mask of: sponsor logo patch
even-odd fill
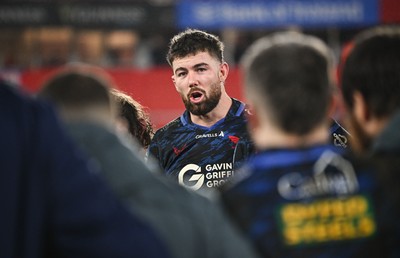
[[[188,164],[182,168],[179,172],[178,177],[178,182],[182,185],[196,191],[203,187],[208,188],[218,187],[225,183],[228,178],[234,175],[233,167],[233,163],[218,163],[216,164],[208,164],[202,167],[195,164]]]

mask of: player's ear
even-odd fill
[[[362,94],[358,91],[353,92],[353,110],[350,111],[354,114],[353,115],[355,120],[357,120],[358,124],[361,125],[364,130],[368,135],[372,136],[376,136],[382,129],[382,123],[385,119],[380,118],[373,114],[366,101]]]
[[[176,89],[177,90],[178,90],[176,84],[175,75],[172,75],[171,78],[174,85]]]
[[[362,125],[366,125],[370,119],[371,117],[367,104],[361,93],[359,91],[355,91],[353,94],[353,110],[349,111],[352,112],[356,120]]]
[[[327,116],[331,117],[335,117],[335,113],[336,113],[338,106],[338,101],[337,97],[338,96],[332,95],[329,100],[329,101],[327,109]]]
[[[248,127],[250,131],[254,130],[258,127],[260,123],[259,122],[257,111],[254,106],[253,106],[250,104],[246,105],[246,106],[245,112],[246,110],[246,115],[248,123]]]
[[[219,74],[218,74],[220,82],[225,82],[226,79],[228,75],[229,71],[229,65],[225,62],[223,62],[220,66]]]

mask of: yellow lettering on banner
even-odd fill
[[[289,245],[310,244],[331,241],[345,240],[371,236],[375,232],[376,227],[372,212],[367,199],[361,195],[344,199],[325,199],[310,203],[292,203],[284,205],[280,211],[280,218],[282,226],[282,233],[285,243]]]

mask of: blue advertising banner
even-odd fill
[[[225,27],[250,28],[261,28],[278,27],[296,25],[304,27],[319,27],[336,26],[340,27],[363,26],[377,24],[379,20],[379,0],[267,0],[263,1],[251,0],[247,1],[229,0],[218,1],[182,0],[177,5],[177,16],[178,26],[181,28],[193,27],[205,29],[219,29]]]

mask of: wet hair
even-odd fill
[[[221,62],[223,62],[224,58],[223,54],[224,46],[217,36],[211,34],[200,30],[192,29],[188,29],[174,36],[171,40],[169,45],[169,49],[166,58],[168,63],[172,66],[173,61],[177,58],[181,58],[185,57],[189,55],[194,55],[200,52],[207,52]]]

